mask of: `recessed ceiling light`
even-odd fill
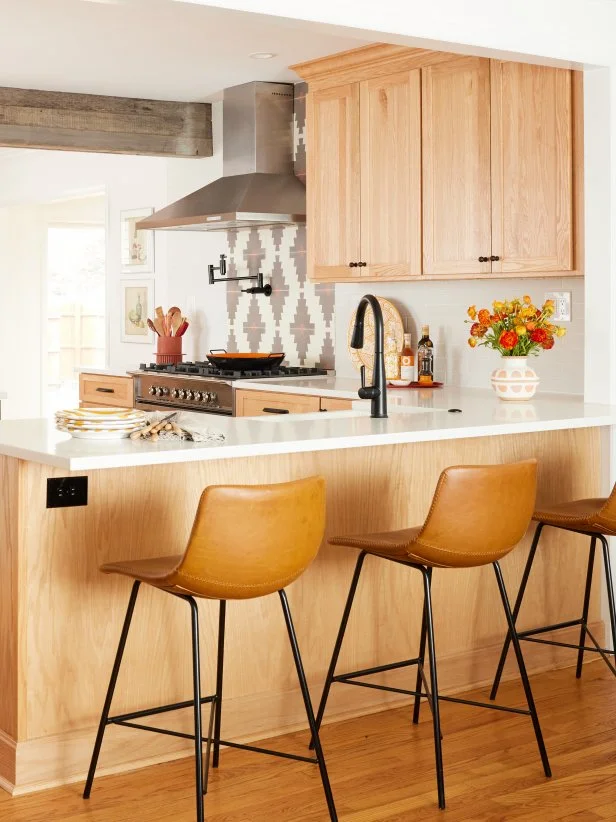
[[[270,59],[276,57],[276,53],[264,52],[256,52],[250,54],[249,57],[253,59],[261,60],[265,60]]]

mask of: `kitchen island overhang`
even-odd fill
[[[380,420],[348,416],[295,420],[215,419],[211,426],[227,434],[225,445],[212,447],[88,443],[69,440],[40,421],[0,422],[2,497],[0,517],[0,784],[15,794],[83,779],[129,593],[130,583],[100,574],[98,567],[107,561],[177,553],[184,548],[202,489],[208,484],[254,484],[322,474],[328,483],[327,535],[404,528],[424,520],[440,470],[451,464],[503,462],[538,457],[540,502],[601,495],[602,432],[616,420],[613,408],[586,406],[576,398],[539,398],[533,403],[536,419],[517,424],[493,418],[502,405],[480,397],[471,419],[471,398],[463,392],[441,394],[444,404],[468,409],[463,415],[421,410]],[[262,601],[230,604],[223,727],[227,739],[248,741],[303,727],[303,708],[275,596]],[[444,692],[460,691],[492,680],[505,630],[489,569],[472,569],[455,574],[435,572],[434,588],[439,675]],[[136,611],[113,712],[132,711],[187,699],[192,685],[185,608],[156,591],[146,591]],[[422,600],[418,576],[368,560],[340,665],[355,670],[411,657],[418,646]],[[325,545],[316,561],[289,592],[314,701],[319,698],[355,561],[354,552]],[[542,543],[542,558],[533,571],[520,624],[524,627],[567,619],[578,604],[587,560],[585,537],[552,531]],[[102,772],[120,771],[191,754],[191,743],[117,727],[110,728],[101,758]],[[379,710],[396,703],[397,695],[357,688],[333,690],[327,721]],[[46,480],[77,472],[89,477],[88,506],[47,509]],[[217,603],[202,601],[204,688],[214,680]],[[575,664],[575,654],[567,649],[537,649],[529,643],[525,651],[530,671]],[[529,535],[502,565],[510,592],[516,591],[528,550]],[[161,717],[162,726],[190,732],[191,711]],[[599,590],[596,585],[590,611],[590,630],[602,637]],[[380,681],[402,688],[403,671],[385,674]]]

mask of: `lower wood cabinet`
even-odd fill
[[[255,416],[297,414],[321,411],[331,411],[348,410],[352,408],[352,400],[305,395],[291,393],[269,392],[237,389],[235,393],[235,416]]]
[[[133,395],[133,378],[129,376],[114,376],[90,373],[81,373],[79,379],[79,399],[80,407],[87,407],[110,406],[128,408],[132,408],[134,404]]]

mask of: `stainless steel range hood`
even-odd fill
[[[225,90],[223,101],[223,177],[166,207],[138,223],[137,228],[213,231],[234,228],[286,225],[305,222],[305,187],[293,172],[293,84],[253,82]]]

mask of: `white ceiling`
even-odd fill
[[[329,35],[274,18],[167,0],[0,0],[0,86],[92,93],[160,99],[210,101],[225,87],[253,80],[292,81],[298,79],[286,67],[294,63],[358,46],[365,41]],[[267,61],[251,59],[248,55],[254,52],[273,52],[278,56]]]

